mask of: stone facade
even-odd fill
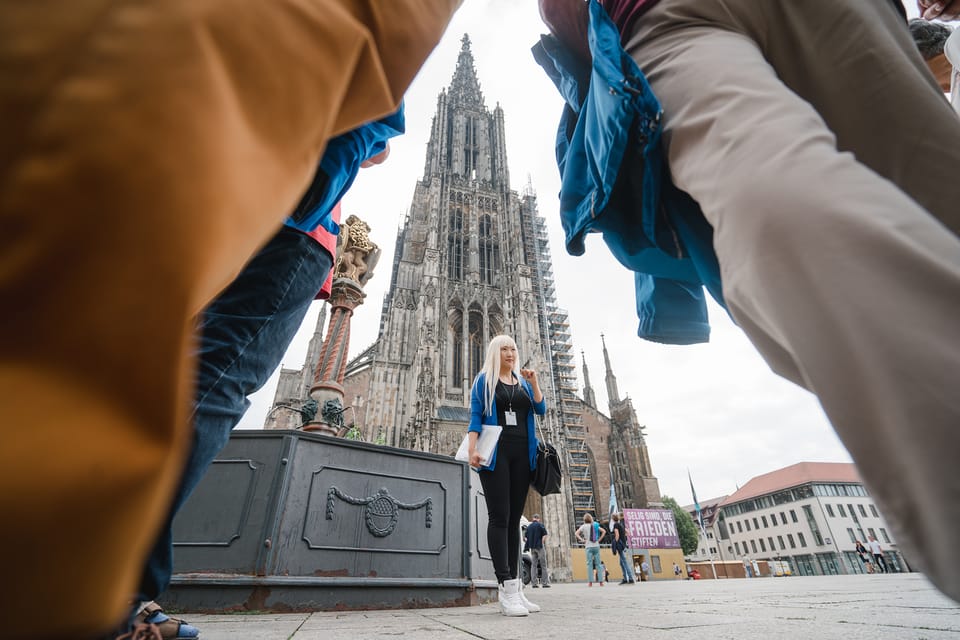
[[[595,501],[601,514],[608,515],[611,482],[614,488],[619,508],[648,508],[662,505],[658,481],[653,473],[642,425],[638,419],[630,397],[620,398],[616,377],[613,371],[606,345],[603,340],[603,352],[606,369],[605,376],[610,416],[605,415],[594,405],[584,400],[582,413],[595,489]],[[595,395],[591,386],[585,358],[583,364],[584,397],[593,400]]]

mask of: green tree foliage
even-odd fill
[[[666,507],[673,511],[680,540],[682,550],[685,556],[694,552],[698,547],[699,535],[697,526],[688,512],[683,509],[673,498],[666,496],[662,496],[662,501]]]

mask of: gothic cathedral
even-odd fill
[[[468,35],[464,37],[452,83],[438,95],[422,178],[417,184],[410,209],[397,237],[389,290],[384,301],[377,341],[347,364],[343,403],[352,407],[359,435],[366,441],[448,455],[454,454],[467,428],[472,380],[481,367],[489,340],[502,332],[515,338],[522,362],[538,371],[549,411],[540,424],[544,436],[559,449],[565,463],[564,494],[542,498],[531,492],[526,515],[539,512],[557,547],[551,567],[568,567],[571,535],[585,513],[607,517],[607,492],[612,480],[624,507],[646,507],[660,502],[656,478],[652,476],[643,435],[629,400],[611,396],[612,421],[597,410],[590,389],[587,403],[578,397],[576,370],[566,311],[557,307],[546,224],[538,212],[536,196],[529,183],[522,193],[511,190],[506,153],[504,115],[500,105],[487,109],[475,69]],[[306,373],[284,370],[275,406],[304,397]],[[267,428],[293,428],[287,419],[269,418]]]

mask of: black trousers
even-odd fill
[[[493,470],[479,472],[488,512],[487,540],[498,582],[517,578],[520,552],[520,536],[519,525],[529,488],[531,476],[528,446],[526,441],[505,440],[498,444],[496,462]]]
[[[883,554],[873,554],[874,561],[884,574],[888,571],[886,563]]]

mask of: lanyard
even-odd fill
[[[511,384],[512,385],[507,385],[500,380],[500,384],[504,387],[505,391],[509,390],[509,396],[507,397],[508,403],[508,410],[512,412],[512,400],[514,396],[515,389],[515,385]]]

